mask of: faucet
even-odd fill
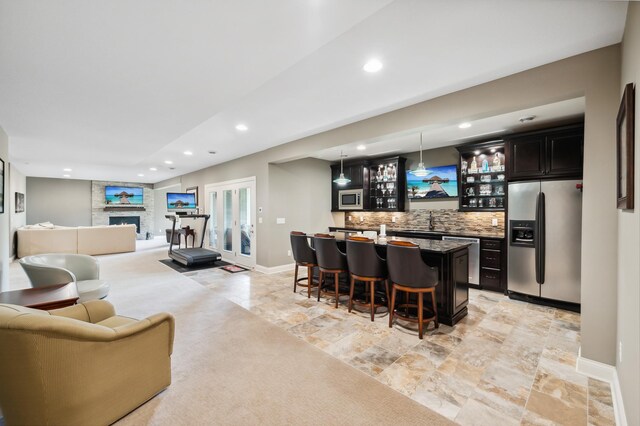
[[[429,230],[431,231],[435,230],[434,229],[433,212],[434,211],[430,211],[429,214]]]

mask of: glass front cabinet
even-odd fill
[[[369,168],[369,192],[370,198],[369,207],[370,211],[405,211],[406,184],[405,165],[406,159],[402,157],[392,157],[388,158],[372,159]]]
[[[460,161],[458,166],[459,206],[459,211],[504,211],[507,204],[507,189],[504,140],[495,140],[474,144],[464,145],[456,147],[460,154]]]

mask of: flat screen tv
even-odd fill
[[[427,176],[422,177],[416,176],[410,171],[407,171],[407,188],[408,198],[412,200],[425,200],[458,197],[457,170],[457,165],[450,165],[446,166],[429,167]]]
[[[196,193],[167,193],[167,210],[194,210],[197,208],[196,201]]]
[[[143,205],[143,187],[110,186],[105,186],[105,203],[108,205]]]

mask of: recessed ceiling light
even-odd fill
[[[173,164],[173,161],[169,160],[165,160],[164,163],[167,164]]]
[[[356,147],[358,148],[356,149],[361,151],[366,150],[366,146],[364,145],[359,145]]]
[[[183,154],[187,156],[189,156],[193,155],[193,152],[191,151],[184,151]]]
[[[479,152],[481,151],[478,150],[474,151],[475,156],[476,155],[479,155],[481,153]]]
[[[365,63],[364,67],[363,65],[363,70],[370,73],[374,73],[380,71],[383,67],[383,65],[381,61],[377,59],[372,59]]]
[[[144,177],[144,174],[140,173],[136,176],[140,177]]]
[[[63,171],[66,172],[70,172],[73,170],[70,168],[64,168]]]
[[[235,126],[236,130],[241,131],[243,132],[248,130],[248,126],[244,124],[240,123]]]
[[[150,167],[149,170],[152,171],[157,171],[157,168],[155,167]]]
[[[458,127],[461,129],[465,129],[470,127],[473,125],[469,122],[463,122],[465,123],[461,123]]]
[[[491,153],[495,153],[496,152],[496,148],[492,148],[490,151]]]
[[[68,178],[72,176],[68,174],[64,174],[63,177]]]
[[[212,155],[216,155],[214,154],[218,153],[214,150],[209,150],[208,153]]]

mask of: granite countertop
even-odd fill
[[[430,240],[428,239],[396,237],[390,237],[384,238],[378,237],[373,239],[376,245],[386,246],[389,241],[407,241],[415,244],[419,246],[421,250],[439,253],[448,253],[472,245],[470,243],[455,241]],[[346,239],[347,234],[339,232],[332,232],[331,234],[335,236],[336,240],[341,241],[347,240]]]
[[[484,232],[462,231],[447,231],[437,230],[431,231],[427,230],[411,229],[394,228],[387,226],[386,230],[388,234],[397,232],[433,235],[442,235],[475,238],[497,238],[501,239],[506,237],[503,232]],[[379,228],[362,228],[346,226],[344,227],[330,227],[330,231],[332,229],[347,230],[359,232],[368,231],[374,231],[379,232]]]

